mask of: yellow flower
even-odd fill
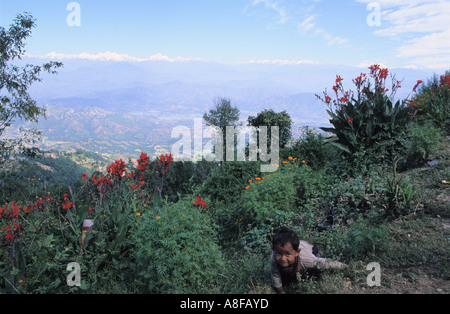
[[[156,220],[158,220],[162,217],[158,216],[157,215]]]

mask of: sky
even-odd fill
[[[52,56],[60,58],[79,57],[95,59],[130,60],[165,60],[173,62],[184,62],[195,60],[224,63],[327,64],[363,67],[376,63],[391,68],[429,69],[443,71],[450,69],[450,0],[381,0],[377,1],[363,0],[147,0],[81,0],[73,2],[65,0],[0,0],[0,26],[7,28],[18,13],[29,12],[36,20],[36,27],[27,43],[27,54],[34,56]]]

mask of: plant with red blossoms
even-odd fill
[[[337,74],[333,88],[335,99],[325,91],[323,97],[316,95],[318,99],[322,100],[328,107],[327,111],[330,116],[330,122],[334,128],[320,128],[326,132],[336,135],[330,139],[332,144],[336,146],[346,154],[353,156],[357,153],[362,158],[376,158],[380,157],[380,161],[387,157],[390,159],[402,149],[402,139],[406,130],[411,122],[411,118],[406,105],[406,100],[395,102],[394,97],[397,91],[401,86],[401,81],[396,80],[395,76],[391,75],[392,85],[387,87],[387,79],[389,75],[389,70],[378,65],[373,65],[368,68],[370,73],[362,73],[352,81],[356,88],[355,90],[345,90],[343,85],[344,79]]]
[[[138,164],[137,169],[140,171],[144,172],[149,169],[150,165],[149,159],[150,159],[146,153],[142,152],[139,159],[137,161]]]
[[[205,200],[201,199],[202,198],[198,195],[196,195],[196,199],[194,203],[193,204],[194,207],[196,207],[204,209],[204,208],[209,207],[206,204]]]
[[[425,83],[421,80],[419,80],[414,88],[417,89],[420,84],[418,92],[408,103],[412,116],[421,123],[428,121],[435,125],[435,126],[444,130],[448,134],[450,134],[450,70],[440,77],[434,76],[429,82]]]
[[[157,188],[161,200],[164,183],[164,180],[165,176],[170,168],[170,166],[173,162],[173,155],[171,152],[170,154],[162,155],[156,160],[156,171],[158,175],[160,184]]]

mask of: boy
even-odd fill
[[[284,294],[283,287],[291,283],[300,281],[301,275],[305,274],[308,270],[317,269],[340,269],[347,268],[347,265],[337,262],[317,257],[313,253],[313,247],[308,243],[303,241],[299,241],[297,234],[293,231],[285,227],[283,227],[275,233],[272,243],[273,252],[271,256],[271,280],[274,290],[279,294]]]

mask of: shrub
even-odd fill
[[[324,165],[328,163],[336,155],[338,150],[333,146],[327,145],[324,135],[315,130],[305,126],[302,130],[302,137],[298,139],[289,147],[284,148],[280,152],[282,159],[288,159],[289,156],[298,156],[305,160],[308,160],[308,165],[315,169],[323,169]]]
[[[406,166],[412,167],[420,165],[429,157],[430,153],[437,150],[442,146],[442,142],[443,136],[441,129],[434,126],[433,124],[429,123],[422,124],[414,123],[410,130],[409,138],[407,144],[406,156],[405,160]]]
[[[208,195],[213,203],[218,202],[222,202],[228,204],[239,200],[246,185],[249,178],[250,178],[260,175],[260,166],[259,162],[224,162],[221,167],[214,170],[199,189],[200,194]]]
[[[421,87],[418,94],[408,103],[411,111],[411,115],[414,115],[419,123],[430,121],[437,127],[442,129],[446,134],[450,134],[450,105],[449,107],[450,99],[450,71],[447,72],[439,77],[435,76],[429,81],[423,85]]]
[[[361,258],[367,256],[373,256],[378,253],[382,252],[387,246],[388,233],[383,226],[374,224],[367,219],[358,219],[358,221],[355,225],[350,228],[349,233],[349,238],[348,247],[350,250],[349,255],[354,258]]]
[[[316,96],[329,106],[327,111],[331,118],[330,122],[334,128],[322,128],[323,131],[331,133],[336,136],[331,138],[331,143],[339,148],[347,155],[352,156],[356,153],[362,152],[366,162],[377,164],[386,160],[391,161],[403,148],[403,140],[405,132],[411,121],[410,109],[404,103],[399,100],[395,102],[394,97],[401,83],[392,78],[392,89],[390,95],[387,94],[389,90],[386,86],[386,81],[389,71],[377,65],[369,67],[371,71],[369,75],[363,73],[353,81],[356,88],[356,93],[344,90],[342,83],[343,79],[338,75],[336,79],[336,85],[332,87],[336,95],[335,101],[324,91],[324,99]]]
[[[136,260],[139,264],[139,280],[145,282],[144,291],[148,293],[211,293],[217,285],[220,274],[220,270],[224,263],[218,241],[217,233],[205,208],[193,207],[193,198],[185,198],[173,204],[166,204],[158,211],[145,211],[140,214],[133,236],[137,244],[135,250]]]

